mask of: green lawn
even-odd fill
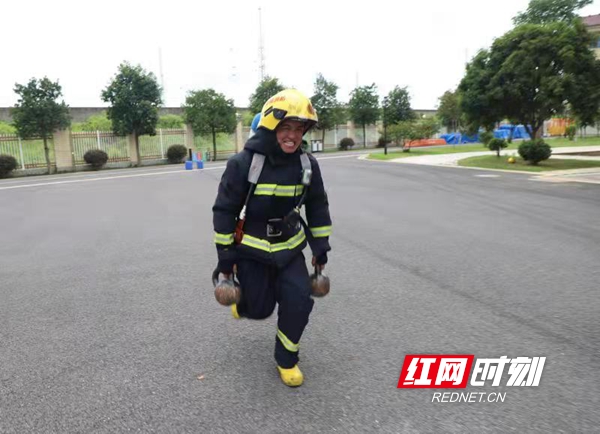
[[[427,155],[431,155],[431,152],[425,152],[421,150],[414,149],[409,152],[404,152],[400,149],[395,149],[392,151],[388,150],[388,154],[386,156],[383,152],[379,153],[375,153],[369,154],[368,158],[378,160],[389,160],[410,157]]]
[[[499,158],[494,155],[485,156],[480,156],[463,159],[458,162],[459,166],[468,167],[473,167],[489,169],[515,170],[531,172],[540,172],[560,170],[580,169],[589,168],[600,167],[600,161],[587,161],[577,160],[555,159],[551,158],[540,163],[536,166],[532,166],[528,164],[520,157],[516,157],[516,161],[514,164],[508,163],[506,155]]]
[[[414,148],[409,152],[402,152],[401,148],[396,148],[392,151],[389,151],[387,156],[383,154],[383,149],[378,149],[369,155],[369,159],[386,160],[415,156],[426,155],[434,155],[458,153],[469,152],[480,152],[488,150],[483,145],[479,143],[474,144],[456,145],[450,145],[435,147],[428,147]],[[563,138],[549,139],[545,141],[552,147],[572,147],[595,146],[600,146],[600,137],[589,137],[578,139],[571,141]],[[517,151],[521,141],[515,141],[508,146],[504,151]]]

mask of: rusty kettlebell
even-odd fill
[[[231,278],[225,278],[219,279],[220,274],[218,269],[215,269],[212,276],[213,284],[215,288],[214,292],[216,300],[223,306],[228,306],[239,303],[241,298],[241,288],[239,283],[233,273]]]
[[[314,272],[311,276],[311,292],[314,297],[324,297],[329,293],[330,289],[330,281],[329,277],[322,273],[321,269],[315,266]]]

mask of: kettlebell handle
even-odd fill
[[[217,267],[213,272],[212,277],[213,286],[216,287],[219,282],[219,275],[220,273]],[[235,273],[232,272],[231,275],[231,280],[234,281],[235,281]]]

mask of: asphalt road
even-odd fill
[[[348,432],[422,433],[549,432],[597,432],[600,425],[599,349],[600,345],[600,185],[537,182],[527,175],[364,161],[351,158],[321,158],[321,166],[329,193],[334,229],[328,274],[332,277],[332,294],[317,302],[301,344],[301,366],[307,379],[301,388],[289,389],[279,381],[272,355],[275,336],[275,315],[264,321],[235,320],[213,298],[209,276],[215,263],[211,208],[223,165],[209,165],[205,171],[184,171],[172,167],[104,172],[0,181],[0,432],[114,433],[118,432],[237,433]],[[432,401],[435,389],[397,389],[398,377],[406,354],[473,354],[477,358],[547,357],[539,387],[469,386],[465,392],[506,393],[504,402],[446,403]]]

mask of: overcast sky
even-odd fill
[[[283,84],[312,95],[315,77],[319,72],[339,85],[338,98],[346,103],[350,91],[357,85],[377,84],[381,97],[397,85],[409,87],[413,108],[426,109],[436,108],[438,97],[445,91],[456,87],[464,73],[465,61],[512,27],[511,18],[527,7],[528,0],[435,0],[336,2],[323,0],[283,1],[228,0],[224,1],[160,1],[106,0],[93,2],[56,0],[4,0],[2,4],[0,83],[0,108],[16,104],[14,84],[46,76],[61,83],[66,103],[73,107],[104,106],[99,93],[110,81],[122,60],[137,64],[155,73],[165,90],[165,106],[181,106],[188,91],[212,87],[234,100],[237,106],[245,106],[260,79],[258,7],[262,7],[262,27],[266,73],[280,79]],[[580,11],[582,15],[600,14],[600,0]]]

